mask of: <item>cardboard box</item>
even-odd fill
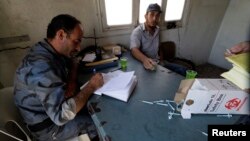
[[[226,79],[188,79],[182,81],[176,94],[174,99],[176,103],[181,103],[179,102],[184,101],[183,105],[181,109],[181,114],[184,119],[190,119],[192,114],[237,114],[248,115],[250,114],[249,107],[249,94],[239,88],[234,84]]]

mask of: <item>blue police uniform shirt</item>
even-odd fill
[[[19,109],[24,119],[27,124],[32,125],[43,121],[49,117],[56,125],[62,125],[66,123],[74,118],[76,114],[76,105],[74,99],[72,98],[66,100],[64,97],[65,92],[69,66],[69,59],[63,56],[58,54],[46,40],[39,42],[32,47],[24,58],[19,67],[17,68],[16,73],[14,87],[14,92],[15,102]]]

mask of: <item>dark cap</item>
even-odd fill
[[[154,11],[160,12],[161,14],[162,10],[161,12],[161,7],[156,3],[152,4],[150,4],[147,9],[147,12]]]

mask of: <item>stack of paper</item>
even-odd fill
[[[250,87],[249,80],[250,82],[250,53],[242,53],[244,54],[233,55],[225,58],[233,64],[233,68],[228,71],[220,75],[223,77],[234,83],[236,85],[242,89],[249,89]]]
[[[94,92],[95,94],[100,95],[106,95],[117,99],[122,101],[127,102],[137,82],[137,79],[135,75],[134,76],[134,71],[128,72],[116,71],[114,72],[108,72],[110,73],[103,74],[104,84],[103,86]]]

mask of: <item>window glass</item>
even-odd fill
[[[167,0],[167,3],[165,17],[165,21],[177,21],[182,19],[183,10],[184,8],[185,0]]]
[[[122,25],[127,24],[131,24],[132,22],[132,0],[105,0],[105,8],[106,12],[107,24],[109,26]]]

